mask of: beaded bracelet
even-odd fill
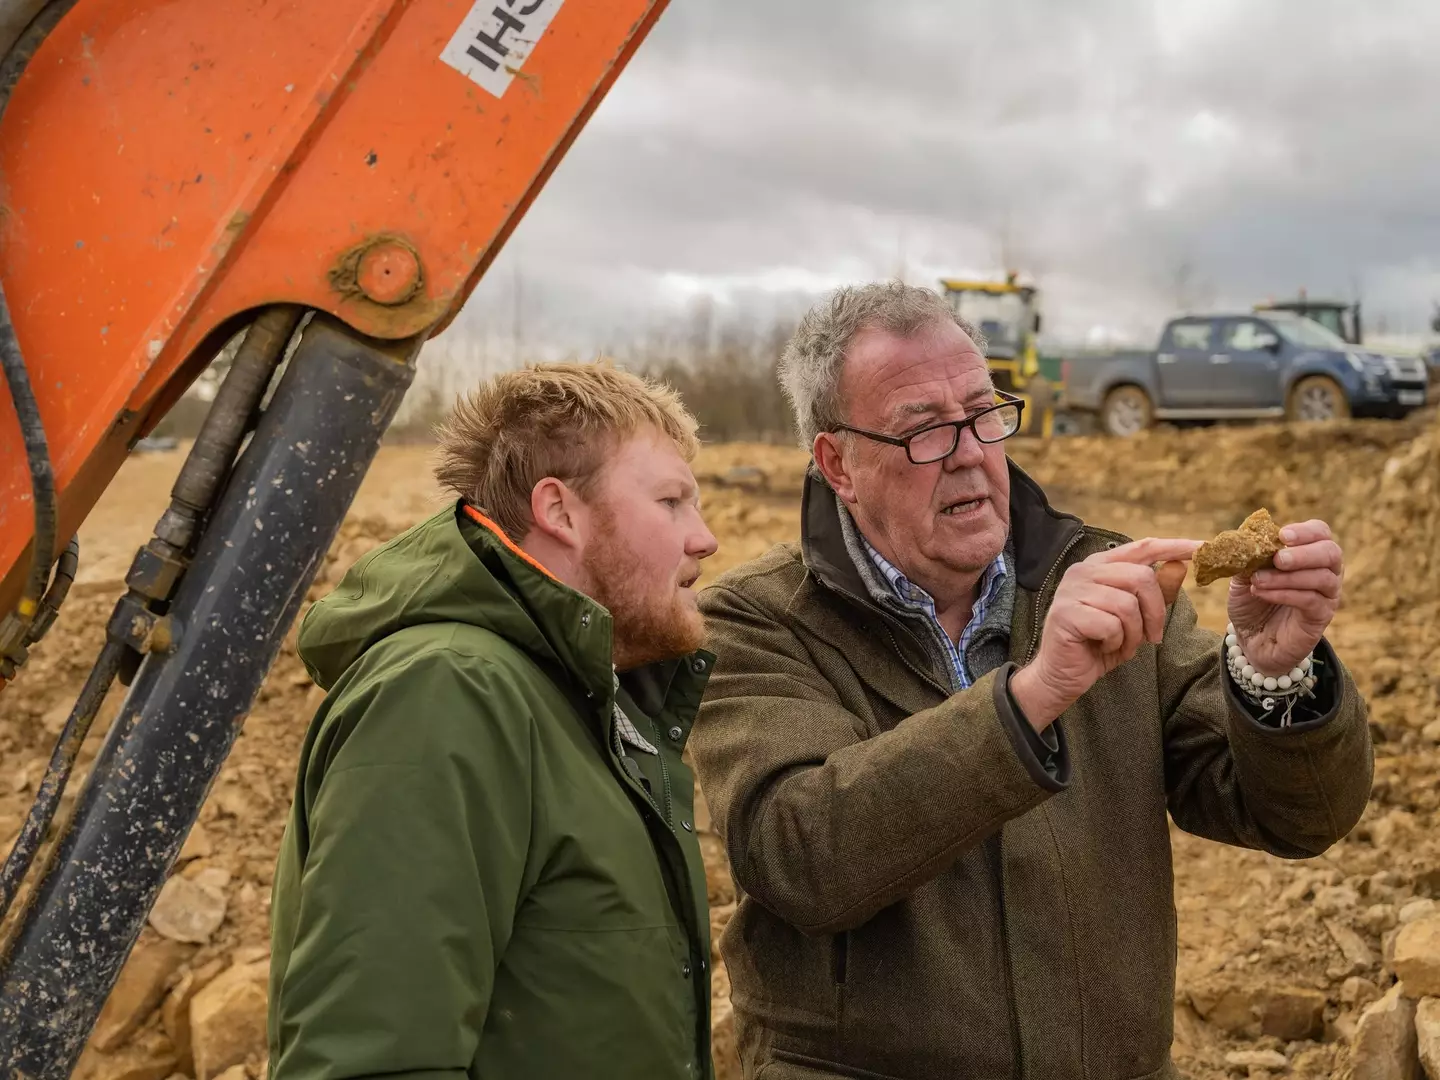
[[[1268,713],[1281,701],[1286,705],[1278,726],[1289,727],[1294,706],[1302,698],[1313,698],[1317,681],[1316,668],[1318,661],[1310,654],[1288,673],[1277,676],[1268,676],[1256,669],[1244,654],[1233,624],[1227,624],[1225,639],[1227,669],[1241,693]]]

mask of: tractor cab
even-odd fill
[[[1255,305],[1256,313],[1275,312],[1285,312],[1297,314],[1315,321],[1351,344],[1362,344],[1363,338],[1360,303],[1346,304],[1339,301],[1310,299],[1302,291],[1298,299]]]
[[[982,334],[986,342],[986,358],[996,389],[1024,398],[1027,405],[1022,431],[1049,435],[1064,383],[1057,365],[1040,356],[1037,339],[1041,326],[1038,291],[1033,285],[1018,283],[1016,273],[1008,273],[1004,281],[941,279],[944,293],[953,310]]]

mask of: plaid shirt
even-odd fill
[[[658,749],[641,735],[617,702],[613,707],[613,715],[615,720],[617,737],[625,743],[648,754],[658,755]],[[618,692],[619,686],[618,674],[613,674],[614,686]]]
[[[933,625],[947,650],[949,662],[958,686],[962,689],[969,688],[973,682],[966,663],[965,654],[974,635],[984,622],[989,606],[993,602],[1006,571],[1003,552],[987,568],[979,584],[978,594],[970,619],[956,644],[939,622],[933,598],[922,588],[912,582],[896,567],[882,556],[861,533],[860,539],[869,557],[901,603],[909,609],[925,616]]]

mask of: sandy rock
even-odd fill
[[[1429,723],[1424,726],[1421,731],[1422,738],[1433,743],[1440,743],[1440,719]]]
[[[1273,1050],[1247,1050],[1230,1052],[1225,1055],[1225,1064],[1235,1067],[1244,1067],[1277,1070],[1285,1070],[1289,1063],[1285,1055]]]
[[[1417,1004],[1415,1020],[1417,1035],[1418,1055],[1427,1080],[1440,1080],[1440,998],[1424,998]]]
[[[1358,892],[1348,885],[1335,885],[1322,888],[1316,895],[1312,905],[1321,916],[1332,916],[1351,910],[1359,904],[1360,898]]]
[[[177,875],[170,878],[162,889],[149,916],[149,923],[161,935],[174,941],[205,944],[224,921],[228,901],[223,891],[215,886]]]
[[[248,1080],[249,1075],[244,1064],[236,1064],[218,1075],[217,1080]]]
[[[1369,1006],[1359,1020],[1352,1047],[1352,1067],[1354,1080],[1420,1080],[1420,1070],[1415,1025],[1415,1003],[1402,996],[1402,987],[1397,983],[1383,998]]]
[[[96,1023],[92,1036],[92,1043],[99,1051],[108,1052],[119,1048],[133,1035],[161,1002],[168,981],[193,951],[189,946],[175,941],[162,939],[140,941],[132,951]]]
[[[1259,1034],[1260,1005],[1256,989],[1247,986],[1221,983],[1191,989],[1189,995],[1191,1004],[1202,1019],[1228,1034],[1245,1037],[1253,1037]]]
[[[263,960],[267,962],[267,970],[270,953],[270,949],[268,945],[259,944],[240,947],[232,953],[231,962],[233,967],[247,967]]]
[[[191,1055],[192,1044],[190,1018],[190,1006],[196,994],[216,978],[224,968],[223,961],[216,959],[200,968],[185,972],[167,996],[161,1010],[163,1030],[172,1042],[180,1068],[188,1074],[193,1066]]]
[[[1435,900],[1426,898],[1409,901],[1400,907],[1398,915],[1399,924],[1404,925],[1433,914],[1440,914],[1440,906]]]
[[[1414,998],[1440,996],[1440,915],[1429,915],[1402,926],[1395,941],[1393,967],[1398,978],[1405,984],[1407,994]]]
[[[97,1064],[95,1074],[107,1080],[166,1080],[176,1072],[176,1059],[172,1053],[147,1047],[127,1047],[114,1055],[106,1058],[102,1064]]]
[[[1247,516],[1238,529],[1224,531],[1203,545],[1196,551],[1193,561],[1197,585],[1201,587],[1221,578],[1254,571],[1273,565],[1273,558],[1284,546],[1280,538],[1280,529],[1264,507]]]
[[[1363,1008],[1381,997],[1381,991],[1371,980],[1361,977],[1353,976],[1346,979],[1341,989],[1339,997],[1343,1004]]]
[[[1345,924],[1334,919],[1325,919],[1324,925],[1331,938],[1340,950],[1350,968],[1351,973],[1358,973],[1370,969],[1376,962],[1376,957],[1368,945],[1358,933]]]
[[[1398,915],[1394,905],[1385,903],[1372,905],[1361,914],[1359,921],[1365,928],[1376,935],[1380,935],[1398,925]]]
[[[267,1024],[266,964],[255,964],[229,969],[196,994],[190,1005],[191,1041],[196,1080],[212,1080],[234,1065],[241,1064],[251,1055],[265,1052]]]
[[[208,858],[214,854],[214,844],[202,823],[197,820],[192,827],[186,838],[178,857],[178,862],[185,862],[198,858]]]
[[[1278,1038],[1285,1042],[1315,1039],[1323,1034],[1326,996],[1320,992],[1296,987],[1280,987],[1266,992],[1260,1004],[1262,1034]]]

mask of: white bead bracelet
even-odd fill
[[[1317,682],[1316,664],[1312,654],[1306,656],[1297,667],[1279,675],[1268,675],[1258,670],[1244,653],[1232,623],[1226,627],[1225,644],[1227,669],[1242,694],[1268,712],[1276,707],[1278,700],[1285,702],[1285,710],[1280,723],[1282,727],[1289,726],[1294,705],[1300,699],[1314,697],[1314,688]]]

